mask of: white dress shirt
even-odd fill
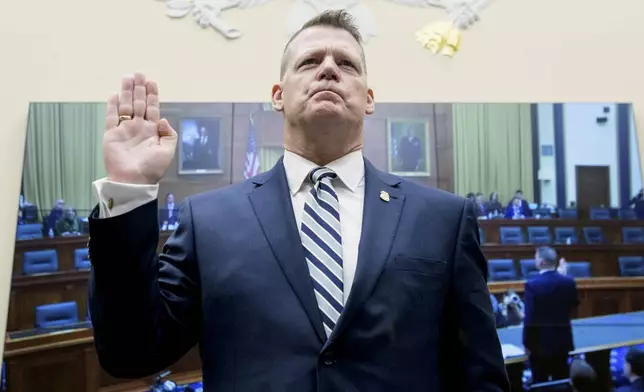
[[[342,244],[344,298],[345,302],[349,295],[353,282],[357,265],[359,244],[361,235],[364,199],[364,160],[361,151],[355,151],[325,166],[334,171],[338,177],[332,181],[339,201]],[[158,198],[159,185],[136,185],[112,182],[104,178],[93,182],[93,191],[99,205],[99,218],[108,218],[124,214]],[[302,215],[307,197],[313,185],[307,178],[310,171],[319,166],[290,151],[285,151],[283,163],[286,174],[297,226],[301,227]],[[113,207],[109,208],[111,198]]]

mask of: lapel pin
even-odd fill
[[[385,191],[381,191],[380,193],[380,197],[383,201],[388,202],[390,201],[390,195]]]

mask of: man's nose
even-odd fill
[[[323,62],[322,62],[320,71],[318,75],[318,80],[331,80],[338,81],[340,76],[338,71],[338,67],[333,59],[327,56]]]

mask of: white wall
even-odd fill
[[[539,152],[540,156],[539,171],[537,174],[540,181],[540,199],[542,204],[549,204],[556,205],[557,200],[556,195],[557,180],[556,175],[555,155],[545,157],[541,155],[541,146],[546,145],[552,145],[554,150],[555,143],[554,122],[554,108],[553,104],[547,103],[541,103],[537,105],[538,128]]]
[[[620,199],[619,186],[619,177],[617,131],[617,122],[616,103],[566,103],[563,107],[563,112],[566,177],[566,204],[576,201],[576,178],[575,167],[579,165],[585,165],[610,166],[610,204],[614,207],[619,206]],[[596,124],[596,117],[607,116],[608,122],[601,124]],[[603,107],[610,107],[610,113],[603,113]]]
[[[630,119],[630,133],[629,137],[630,149],[630,181],[631,197],[635,195],[642,187],[642,178],[640,162],[640,154],[638,146],[637,131],[634,116],[631,108]]]

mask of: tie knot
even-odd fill
[[[309,177],[311,181],[315,184],[316,184],[326,178],[333,179],[337,177],[337,174],[332,170],[325,167],[317,167],[310,172]]]

